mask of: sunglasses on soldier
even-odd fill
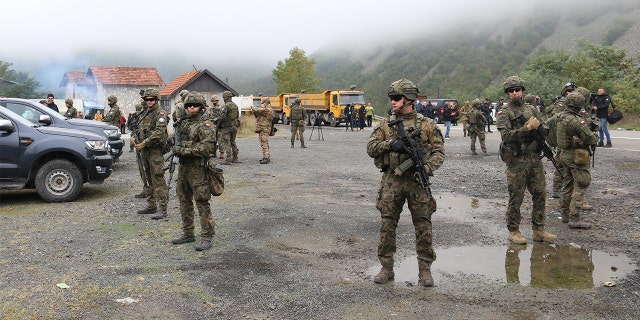
[[[390,100],[395,101],[399,101],[404,97],[401,95],[391,95],[393,96],[389,96]]]
[[[519,92],[523,89],[519,87],[514,87],[516,88],[511,88],[507,89],[508,94],[509,93]]]

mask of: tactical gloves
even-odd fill
[[[529,131],[534,130],[536,130],[540,125],[540,123],[538,119],[532,116],[525,124],[525,125]]]
[[[404,153],[405,151],[405,146],[402,140],[396,139],[392,139],[389,141],[389,145],[392,151],[399,153]]]

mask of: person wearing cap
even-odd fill
[[[254,106],[250,107],[253,113],[256,118],[256,127],[255,132],[258,133],[259,137],[260,144],[262,149],[263,157],[259,162],[261,164],[266,164],[270,163],[269,137],[272,129],[273,123],[273,118],[274,114],[272,109],[270,106],[270,98],[266,98],[261,103],[262,107],[260,108]]]
[[[77,116],[77,110],[73,105],[73,100],[71,99],[66,99],[65,102],[67,109],[67,110],[64,115],[66,118],[70,118],[70,119],[78,117]]]

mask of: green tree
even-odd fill
[[[0,85],[0,96],[14,97],[19,98],[37,98],[42,96],[42,93],[36,92],[36,88],[40,86],[39,82],[29,76],[28,73],[22,72],[17,72],[11,69],[12,64],[0,60],[0,81],[3,81]]]
[[[302,90],[310,91],[316,91],[316,85],[320,82],[320,78],[316,74],[314,67],[316,62],[312,59],[308,59],[304,50],[295,47],[289,51],[290,57],[277,63],[277,67],[272,71],[273,79],[277,85],[277,94],[284,93],[296,93]]]

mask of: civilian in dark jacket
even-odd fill
[[[611,99],[608,95],[603,88],[599,88],[596,95],[592,99],[591,107],[597,118],[599,118],[601,122],[599,133],[599,138],[598,147],[612,147],[611,140],[609,132],[607,128],[608,113],[609,106],[611,103]],[[604,137],[606,136],[607,142],[604,146]]]

